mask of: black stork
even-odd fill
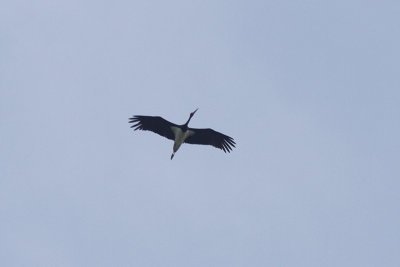
[[[138,130],[151,131],[174,141],[173,152],[171,156],[171,160],[173,159],[174,155],[182,144],[183,143],[206,145],[211,145],[224,151],[225,153],[230,152],[235,145],[234,139],[228,136],[209,128],[203,129],[189,128],[188,125],[193,116],[198,109],[198,107],[195,111],[191,112],[189,118],[185,124],[181,125],[177,125],[166,120],[158,116],[145,116],[137,115],[130,118],[128,122],[134,124],[130,127]]]

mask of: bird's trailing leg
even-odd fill
[[[173,159],[175,152],[173,152],[171,156],[171,161]]]

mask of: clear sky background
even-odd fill
[[[5,0],[0,7],[0,266],[326,266],[400,266],[400,141],[400,2],[387,0],[289,1],[274,0],[266,1],[99,1]],[[172,142],[153,133],[133,131],[129,128],[128,118],[133,115],[159,115],[178,124],[184,123],[192,110],[200,108],[191,121],[191,127],[209,127],[234,137],[238,147],[228,154],[209,146],[183,145],[171,162]]]

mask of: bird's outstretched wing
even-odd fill
[[[185,143],[193,144],[210,145],[223,150],[226,154],[226,152],[230,152],[235,145],[236,144],[233,138],[208,128],[209,129],[200,129],[190,128],[188,129],[195,133],[194,134],[188,137],[185,141]]]
[[[133,130],[138,130],[151,131],[172,140],[174,140],[174,134],[171,129],[172,126],[178,126],[158,116],[145,116],[137,115],[135,116],[134,116],[129,119],[129,123],[133,123],[134,124],[130,127],[135,129]]]

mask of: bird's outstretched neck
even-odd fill
[[[185,124],[187,126],[191,119],[198,109],[198,107],[195,111],[191,112],[188,120]]]

